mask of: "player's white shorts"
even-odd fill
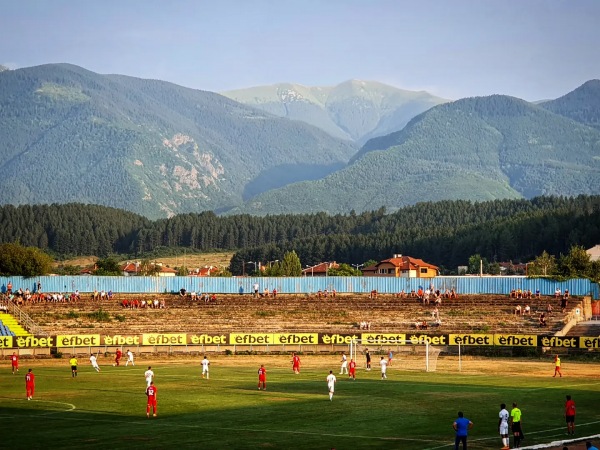
[[[329,383],[328,386],[329,392],[334,392],[334,388],[335,384],[333,383]]]
[[[381,369],[381,373],[384,374],[386,373],[387,369],[387,367],[386,366],[382,366]]]
[[[500,424],[499,433],[501,435],[508,435],[508,423],[504,422]]]
[[[202,374],[208,373],[209,371],[208,367],[203,367],[202,372]]]

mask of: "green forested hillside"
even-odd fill
[[[334,136],[355,141],[360,144],[375,136],[380,136],[402,129],[414,116],[436,105],[448,101],[423,91],[408,91],[373,81],[350,80],[335,86],[311,87],[288,83],[256,87],[224,92],[223,95],[240,102],[279,116],[301,121],[314,125]]]
[[[443,199],[489,200],[504,198],[530,198],[541,195],[562,195],[595,194],[600,193],[600,131],[516,98],[496,95],[491,97],[469,98],[435,107],[413,119],[403,130],[368,142],[346,168],[315,182],[295,184],[257,196],[238,212],[261,214],[289,213],[295,211],[324,211],[335,213],[351,210],[364,211],[383,206],[391,210],[422,201],[437,201]]]
[[[224,210],[240,204],[244,198],[291,182],[321,177],[342,166],[357,150],[352,144],[333,138],[320,130],[300,122],[285,120],[235,102],[217,94],[184,88],[169,83],[118,76],[100,75],[65,63],[0,72],[0,163],[3,176],[0,180],[0,204],[17,204],[84,202],[123,208],[155,219],[187,211]],[[273,177],[272,172],[282,167],[288,177]]]
[[[384,209],[357,214],[340,215],[312,214],[259,217],[247,215],[220,217],[211,212],[178,215],[172,218],[152,221],[131,213],[104,207],[77,204],[40,206],[0,207],[0,243],[18,242],[26,246],[36,246],[63,256],[90,255],[105,256],[112,253],[127,254],[138,257],[174,248],[185,248],[193,251],[238,250],[231,263],[233,273],[241,274],[243,261],[268,261],[282,258],[286,251],[295,250],[303,264],[312,264],[328,260],[356,264],[372,259],[385,259],[395,253],[407,254],[450,269],[465,264],[469,256],[478,253],[490,261],[526,261],[545,250],[557,256],[576,244],[588,248],[600,242],[600,196],[580,196],[575,198],[557,197],[541,197],[530,200],[499,200],[475,203],[465,200],[420,203],[387,215]]]
[[[555,100],[540,103],[539,105],[555,113],[572,119],[578,122],[600,129],[600,80],[589,80],[578,88],[571,92]]]

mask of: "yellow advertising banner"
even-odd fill
[[[56,347],[76,347],[99,346],[100,344],[100,334],[95,334],[93,335],[56,335]]]
[[[481,346],[494,345],[494,335],[488,334],[449,334],[448,345],[464,345]]]
[[[400,344],[404,344],[406,339],[406,334],[398,333],[394,334],[374,333],[362,333],[361,337],[362,339],[362,344],[377,345]]]
[[[312,344],[318,344],[318,333],[295,333],[291,334],[273,334],[273,340],[275,344],[286,345],[293,344],[297,345]]]
[[[538,336],[538,345],[544,347],[551,347],[574,348],[578,348],[579,344],[579,340],[578,337],[550,336]]]
[[[227,345],[229,334],[187,334],[187,343],[190,345]]]
[[[537,346],[537,335],[528,335],[506,334],[494,334],[494,345],[503,346]]]
[[[142,340],[140,335],[131,335],[127,336],[121,335],[102,335],[101,338],[101,345],[108,346],[121,346],[125,345],[130,346],[136,346],[141,344]]]
[[[600,349],[600,336],[598,337],[579,337],[579,348],[594,349]]]
[[[0,336],[0,348],[12,348],[13,346],[13,337],[11,336]]]
[[[16,347],[23,348],[46,348],[55,347],[55,336],[46,337],[26,336],[19,336],[13,338],[13,342]]]
[[[179,333],[175,334],[165,333],[155,333],[151,334],[142,334],[142,345],[151,345],[153,346],[158,345],[162,346],[177,345],[186,345],[187,341],[186,337],[186,333]]]

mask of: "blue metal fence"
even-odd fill
[[[409,292],[418,290],[419,286],[427,287],[431,284],[443,292],[447,289],[455,289],[458,294],[509,294],[512,289],[530,290],[534,292],[539,289],[542,295],[553,295],[557,287],[563,292],[567,289],[574,296],[590,295],[594,299],[599,299],[599,285],[586,279],[572,279],[564,282],[542,279],[530,279],[518,276],[508,277],[438,277],[430,279],[383,277],[300,277],[279,278],[259,277],[232,277],[228,278],[214,277],[159,277],[155,276],[139,277],[54,276],[46,276],[37,278],[9,277],[0,277],[0,290],[4,293],[10,280],[15,291],[21,288],[36,292],[39,281],[43,292],[71,292],[78,290],[82,293],[111,290],[116,293],[176,293],[182,288],[200,293],[239,293],[241,288],[245,294],[252,292],[254,283],[258,283],[260,291],[276,289],[280,293],[314,293],[320,290],[335,290],[340,293],[367,293],[373,290],[383,293]]]

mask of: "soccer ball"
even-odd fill
[[[111,365],[116,366],[116,364],[114,363]]]

